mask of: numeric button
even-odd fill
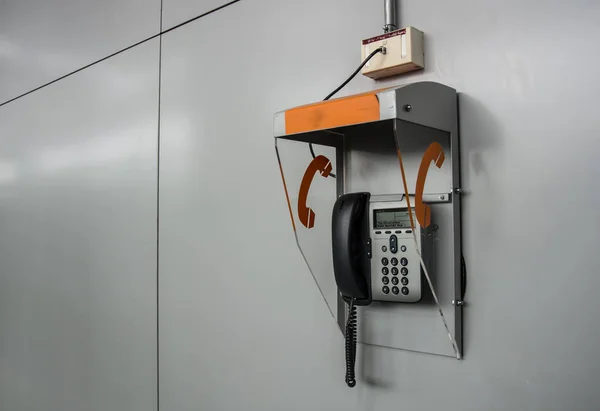
[[[406,267],[402,267],[401,269],[401,273],[404,277],[405,276],[408,274],[408,269]]]
[[[407,277],[402,277],[401,281],[402,283],[402,285],[406,285],[410,282],[409,281]],[[396,283],[398,282],[394,283],[394,285],[398,284]],[[393,278],[397,279],[396,277]]]
[[[389,278],[387,277],[382,277],[382,282],[385,286],[386,285],[389,283]],[[395,276],[394,278],[396,278]]]
[[[398,275],[398,268],[396,267],[392,267],[391,271],[392,275]]]
[[[381,261],[384,266],[387,266],[389,262],[388,258],[384,257]]]
[[[398,287],[392,287],[392,293],[396,295],[400,292],[399,291]]]
[[[391,263],[394,267],[395,266],[398,264],[398,259],[394,257],[391,259]]]
[[[402,266],[406,266],[408,263],[408,262],[407,258],[403,258],[405,257],[401,258],[400,263]]]
[[[382,292],[385,294],[389,294],[389,292],[390,290],[388,286],[384,286],[382,289]]]
[[[397,277],[393,277],[391,281],[393,285],[398,285],[399,281]],[[406,277],[401,278],[404,280],[405,278]]]
[[[403,295],[408,295],[409,293],[409,289],[406,287],[402,287],[402,289],[401,290]]]
[[[389,269],[387,267],[383,267],[382,270],[381,269],[383,275],[387,275],[389,273]]]

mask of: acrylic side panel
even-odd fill
[[[422,232],[419,243],[424,265],[428,272],[438,301],[438,305],[422,269],[421,281],[421,300],[411,303],[395,303],[374,301],[371,305],[359,308],[359,341],[367,344],[456,357],[456,353],[440,315],[441,308],[452,335],[454,335],[454,309],[452,302],[454,295],[453,247],[453,217],[449,194],[451,182],[451,161],[450,138],[448,133],[406,122],[397,122],[403,124],[396,137],[392,124],[364,126],[347,134],[348,166],[347,192],[368,191],[374,196],[371,201],[376,201],[377,196],[400,196],[402,207],[408,208],[398,153],[400,149],[411,209],[415,213],[415,196],[417,176],[424,154],[432,143],[438,144],[447,157],[441,168],[433,170],[427,177],[424,187],[424,202],[431,205],[432,226]],[[376,260],[372,266],[372,282],[379,285],[386,276],[390,282],[394,276],[390,273],[383,276]],[[403,254],[400,250],[394,256],[401,260]],[[419,223],[415,215],[411,224],[415,225]],[[419,266],[421,261],[409,261]]]
[[[293,230],[300,251],[325,301],[332,316],[337,317],[338,290],[333,274],[333,263],[331,251],[331,220],[333,204],[337,198],[337,178],[343,178],[336,156],[336,148],[313,144],[313,149],[316,156],[313,160],[307,143],[282,139],[277,139],[276,148],[292,222]]]

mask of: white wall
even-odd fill
[[[59,411],[151,410],[157,403],[156,370],[156,269],[157,235],[156,231],[158,74],[159,40],[155,39],[0,108],[0,409],[4,411],[52,410]]]
[[[66,0],[3,0],[0,4],[0,104],[34,89],[115,52],[156,34],[160,31],[161,0],[110,0],[98,1]]]
[[[359,383],[353,391],[344,386],[343,341],[295,245],[273,147],[272,116],[275,111],[320,99],[336,86],[359,64],[359,40],[381,32],[382,8],[380,2],[359,0],[243,0],[162,36],[160,172],[159,297],[160,410],[387,410],[592,410],[600,408],[596,379],[600,376],[600,321],[595,293],[600,283],[597,273],[600,216],[594,209],[600,198],[594,185],[600,170],[595,158],[600,146],[596,102],[600,87],[596,74],[599,61],[592,45],[600,39],[600,3],[590,0],[562,1],[403,0],[400,7],[402,25],[412,25],[426,32],[426,70],[380,83],[357,77],[339,95],[421,80],[434,80],[453,86],[460,92],[464,201],[464,249],[469,275],[465,314],[465,357],[462,361],[414,353],[361,347]],[[60,379],[65,371],[53,364],[45,369],[34,363],[21,380],[0,379],[3,388],[28,392],[40,405],[46,397],[42,378],[32,383],[25,377],[37,374]],[[20,99],[0,107],[0,116],[29,118],[70,97],[60,94],[35,106]],[[169,26],[206,11],[201,1],[164,0],[162,17],[171,6]],[[23,269],[8,265],[2,257],[0,279],[20,278]],[[77,403],[100,409],[104,403],[97,396],[83,392]],[[36,329],[23,327],[11,316],[12,332],[27,338]],[[147,376],[132,375],[122,386],[133,387]],[[9,410],[42,409],[15,401]],[[16,353],[0,347],[0,362]],[[20,305],[5,298],[5,313]],[[44,410],[65,410],[64,403],[53,403]],[[7,128],[0,128],[0,140],[6,140]],[[51,258],[40,253],[40,267]],[[85,123],[98,130],[102,127],[89,119]],[[132,124],[117,124],[117,130],[127,130]],[[23,136],[34,146],[41,141]],[[125,251],[140,242],[123,244]],[[127,57],[136,47],[114,58]],[[109,378],[93,371],[94,378]]]
[[[173,27],[186,21],[196,18],[228,4],[234,3],[240,0],[196,0],[192,1],[186,0],[162,0],[162,26],[165,30]]]
[[[382,19],[381,2],[351,1],[290,1],[260,0],[241,2],[163,36],[162,64],[160,289],[161,293],[161,400],[164,410],[212,409],[293,410],[317,409],[354,410],[590,410],[600,408],[596,381],[600,374],[600,359],[596,349],[600,336],[599,304],[595,300],[600,259],[595,251],[600,217],[594,210],[600,198],[593,188],[600,169],[594,157],[600,148],[595,101],[600,89],[596,67],[599,62],[588,43],[600,37],[597,19],[600,8],[597,2],[402,1],[402,23],[414,25],[426,33],[427,70],[383,84],[387,85],[428,79],[448,84],[462,92],[460,101],[465,197],[464,242],[469,275],[465,321],[465,357],[463,361],[376,348],[362,349],[368,383],[362,379],[354,391],[344,387],[343,342],[295,246],[272,145],[272,113],[288,107],[319,100],[342,81],[359,62],[359,40],[379,32]],[[341,92],[346,95],[382,86],[360,77]],[[560,58],[567,51],[574,59]]]

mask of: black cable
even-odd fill
[[[354,387],[356,384],[355,371],[357,339],[357,316],[356,307],[354,304],[354,299],[352,299],[349,305],[348,318],[346,326],[345,338],[346,360],[346,373],[345,380],[348,387]]]
[[[355,77],[366,64],[372,58],[377,54],[384,51],[385,48],[382,46],[376,49],[368,55],[354,72],[338,87],[328,95],[324,98],[323,102],[324,101],[328,100],[339,91]]]
[[[339,86],[325,97],[322,101],[327,101],[338,92],[354,78],[360,71],[376,54],[384,52],[385,47],[381,46],[376,49],[368,55],[354,72]],[[313,148],[312,143],[309,143],[309,149],[313,158],[317,157],[316,156]],[[330,173],[330,176],[334,178],[336,177],[334,173]]]
[[[312,143],[309,143],[309,149],[313,158],[313,160],[316,156],[313,148]]]

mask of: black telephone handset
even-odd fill
[[[340,196],[335,203],[332,215],[332,249],[335,279],[341,295],[349,307],[345,336],[346,340],[346,382],[349,387],[356,386],[355,371],[357,332],[357,326],[356,305],[367,305],[371,303],[370,270],[371,244],[369,236],[369,205],[370,193],[362,192],[360,193],[351,193]]]
[[[371,302],[370,293],[370,275],[368,211],[370,193],[363,192],[359,193],[351,193],[340,196],[335,203],[332,216],[332,249],[335,279],[340,292],[345,302],[349,303],[353,299],[355,305],[366,305]]]

